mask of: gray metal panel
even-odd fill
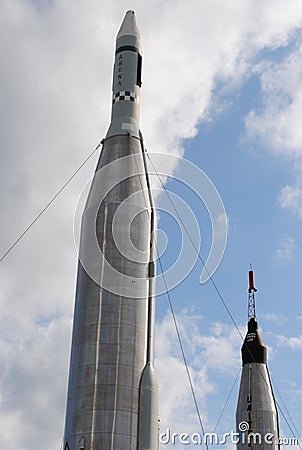
[[[95,416],[85,411],[75,416],[70,416],[70,428],[77,429],[77,433],[69,437],[68,442],[70,449],[78,450],[80,441],[84,436],[85,446],[85,450],[96,449],[100,450],[105,449],[132,449],[136,449],[136,444],[137,438],[136,434],[137,426],[137,417],[125,412],[108,411],[106,415],[106,419],[102,417],[103,413],[99,411],[96,411]],[[92,435],[85,433],[85,428],[81,428],[80,424],[83,424],[88,421],[92,421],[94,420],[98,423],[102,423],[103,428],[98,427],[99,430]],[[115,420],[126,430],[131,430],[131,434],[112,434],[111,429],[113,421]]]
[[[69,444],[70,450],[77,450],[79,441],[84,437],[85,449],[93,450],[106,449],[117,449],[134,450],[137,446],[139,395],[139,387],[141,375],[146,361],[147,315],[149,285],[148,268],[150,257],[150,205],[147,195],[140,190],[147,190],[146,179],[139,140],[128,136],[116,136],[105,141],[97,169],[97,173],[108,164],[124,156],[136,154],[135,162],[126,162],[126,166],[119,164],[113,170],[121,170],[121,174],[111,172],[110,166],[103,177],[96,176],[92,184],[83,216],[80,253],[90,245],[91,233],[96,232],[99,245],[105,247],[105,259],[118,271],[141,281],[124,286],[128,293],[133,290],[133,297],[115,294],[104,289],[99,285],[106,282],[115,286],[116,280],[105,279],[113,275],[103,269],[103,259],[96,253],[92,253],[94,282],[79,262],[76,297],[66,420],[65,439]],[[137,208],[137,203],[144,203],[146,209],[131,225],[131,238],[135,247],[146,252],[144,259],[139,262],[127,258],[128,248],[117,248],[111,232],[112,220],[120,204],[131,194],[141,192],[133,204],[130,201],[124,224]],[[121,177],[127,172],[131,174],[141,172],[123,181],[109,192],[98,211],[96,219],[96,229],[88,228],[86,218],[100,202],[100,197],[110,182],[110,177]]]
[[[237,450],[249,450],[253,447],[253,450],[277,450],[279,447],[278,442],[271,444],[265,442],[265,434],[270,433],[275,436],[276,441],[279,437],[277,411],[268,370],[266,364],[260,363],[249,363],[243,365],[236,415],[236,419],[237,431],[240,432],[240,423],[244,422],[249,423],[250,431],[261,434],[261,443],[256,443],[249,447],[247,440],[248,432],[245,432],[245,443],[240,442],[237,446]]]

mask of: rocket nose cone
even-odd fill
[[[127,11],[118,33],[117,38],[118,39],[123,36],[134,36],[139,37],[140,33],[137,25],[136,18],[135,14],[133,10],[128,10],[130,11]]]
[[[258,328],[258,324],[255,318],[251,318],[248,324],[248,330],[241,350],[242,354],[242,359],[243,365],[247,363],[260,363],[267,364],[267,350],[264,344],[262,337]]]

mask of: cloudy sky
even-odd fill
[[[292,437],[287,420],[301,438],[302,310],[301,306],[302,226],[302,0],[197,0],[193,1],[125,0],[2,0],[0,14],[0,99],[0,172],[1,231],[0,250],[2,255],[87,157],[106,133],[110,115],[111,83],[115,36],[127,8],[136,11],[143,39],[143,86],[141,102],[141,125],[148,151],[182,156],[204,171],[217,188],[226,210],[229,226],[226,251],[213,278],[239,330],[244,334],[247,315],[247,272],[252,261],[256,274],[257,315],[269,353],[269,364],[277,401],[282,410],[280,420],[282,437]],[[31,450],[60,448],[63,432],[77,255],[74,244],[73,225],[78,198],[93,173],[97,158],[96,153],[52,205],[0,264],[0,414],[1,446],[7,450]],[[219,434],[233,430],[237,397],[241,339],[211,282],[200,284],[202,265],[198,259],[190,275],[170,292],[181,334],[205,431],[213,431],[233,385],[234,389],[217,426]],[[160,386],[161,424],[163,433],[168,427],[174,432],[200,432],[199,426],[166,295],[161,294],[157,301],[156,364]],[[184,199],[194,213],[200,229],[202,258],[206,260],[211,244],[211,222],[206,208],[189,189],[176,180],[177,166],[170,164],[167,188]],[[159,226],[165,233],[169,242],[162,261],[166,269],[177,259],[179,224],[161,209]]]

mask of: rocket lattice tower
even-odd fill
[[[279,449],[279,445],[278,441],[279,435],[278,416],[277,409],[267,365],[267,349],[261,336],[256,318],[255,297],[254,273],[251,267],[249,274],[248,303],[248,330],[241,350],[242,356],[242,371],[236,415],[236,424],[240,437],[240,441],[237,445],[237,450],[275,450]]]

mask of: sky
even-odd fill
[[[212,240],[212,204],[204,204],[183,180],[182,163],[175,164],[175,157],[182,158],[197,167],[202,179],[209,178],[216,188],[225,208],[228,224],[227,246],[213,278],[221,298],[211,282],[200,283],[202,264],[198,258],[188,275],[169,291],[175,313],[205,431],[222,433],[233,431],[241,365],[240,349],[247,322],[247,273],[251,262],[255,271],[257,316],[268,351],[269,366],[279,410],[281,437],[293,437],[287,423],[302,437],[301,384],[302,315],[300,293],[302,254],[302,49],[302,4],[300,0],[234,0],[227,2],[220,0],[186,1],[98,0],[2,0],[0,15],[0,152],[1,256],[7,250],[104,137],[109,124],[112,74],[115,38],[126,10],[135,9],[143,41],[143,83],[141,99],[141,126],[148,153],[169,154],[169,164],[157,154],[158,170],[165,173],[166,189],[180,197],[191,210],[200,230],[202,259],[207,260]],[[74,237],[74,217],[82,191],[93,174],[98,155],[95,154],[54,202],[0,264],[0,415],[1,445],[7,450],[39,450],[60,449],[63,435],[77,259]],[[166,294],[162,292],[157,298],[155,365],[160,387],[161,432],[201,432]],[[167,211],[163,193],[157,197],[163,251],[162,262],[166,271],[172,266],[182,252],[180,220]],[[160,448],[183,448],[182,444],[169,442]],[[219,240],[219,225],[214,218],[214,229]],[[197,252],[187,241],[189,255]]]

